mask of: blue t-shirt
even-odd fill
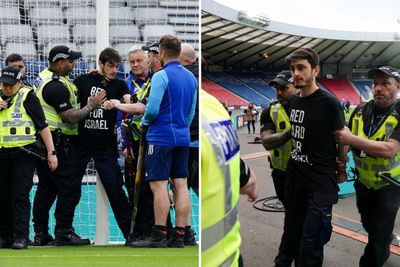
[[[189,127],[194,115],[196,99],[197,81],[193,74],[184,67],[180,65],[178,61],[172,61],[165,65],[163,69],[153,75],[151,82],[151,88],[146,110],[141,122],[144,125],[149,127],[147,137],[148,143],[162,146],[189,146],[190,142],[190,136]]]

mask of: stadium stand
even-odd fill
[[[260,78],[255,74],[249,72],[247,73],[235,73],[234,76],[263,95],[268,98],[270,102],[276,99],[277,99],[276,92],[274,89],[269,86],[267,82],[266,82]]]
[[[228,90],[213,82],[204,77],[202,77],[202,89],[203,89],[218,99],[221,103],[225,102],[226,103],[230,106],[240,107],[241,106],[247,106],[249,102],[245,100],[238,96],[234,94]]]
[[[367,100],[371,98],[372,98],[372,82],[369,80],[352,80],[352,82],[354,85],[360,92],[363,98],[363,100]]]
[[[209,72],[203,72],[204,76],[217,83],[221,86],[229,90],[244,99],[253,103],[254,105],[263,107],[268,105],[271,101],[269,99],[254,89],[247,85],[242,82],[230,74],[225,73]]]
[[[352,105],[356,105],[360,103],[360,93],[357,91],[355,89],[352,85],[348,80],[338,79],[320,79],[319,82],[320,83],[330,90],[339,100],[349,100],[351,104]]]

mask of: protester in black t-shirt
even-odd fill
[[[333,136],[334,131],[343,128],[345,123],[343,111],[338,100],[328,92],[317,87],[316,78],[319,72],[319,57],[312,49],[302,48],[290,54],[286,59],[291,71],[295,87],[300,89],[300,96],[295,95],[290,98],[290,107],[289,116],[291,127],[292,142],[293,148],[287,167],[287,198],[284,230],[278,255],[275,259],[275,266],[290,266],[294,259],[299,266],[322,266],[324,245],[329,241],[332,229],[331,223],[332,213],[332,205],[338,202],[338,188],[337,183],[345,179],[344,165],[342,161],[340,172],[336,173],[336,157],[345,162],[345,151],[341,146],[338,151]]]
[[[93,110],[85,119],[80,122],[78,127],[80,144],[78,152],[79,156],[80,172],[80,178],[84,175],[88,162],[93,158],[95,166],[104,187],[114,213],[117,222],[125,238],[128,239],[130,228],[131,211],[130,210],[127,196],[123,189],[124,182],[118,160],[119,153],[118,152],[117,141],[114,129],[117,116],[117,109],[107,110],[101,105],[99,108]],[[88,97],[95,95],[101,90],[105,90],[107,99],[122,99],[129,104],[131,96],[127,85],[124,80],[120,80],[116,78],[117,71],[121,61],[121,57],[115,49],[111,48],[106,48],[100,54],[98,63],[100,69],[98,73],[89,74],[85,74],[78,77],[74,81],[78,89],[79,95],[79,100],[82,105],[86,105]],[[144,104],[132,104],[136,113],[143,113],[145,108]]]

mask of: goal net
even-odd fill
[[[72,74],[72,78],[96,68],[96,28],[98,24],[96,20],[96,9],[99,1],[108,1],[109,27],[109,36],[108,45],[118,50],[123,59],[118,75],[124,79],[130,70],[127,60],[127,52],[132,47],[146,45],[158,40],[163,34],[175,34],[185,43],[189,43],[198,51],[199,45],[198,28],[199,0],[193,0],[31,0],[0,0],[0,67],[4,68],[4,60],[10,53],[18,53],[24,57],[27,68],[26,81],[32,85],[38,75],[48,64],[47,58],[50,49],[55,45],[64,44],[77,51],[82,51],[83,57],[78,61]],[[76,232],[82,236],[86,236],[93,240],[95,235],[96,217],[96,172],[93,165],[89,165],[82,184],[82,197],[75,214],[74,225]],[[109,242],[115,242],[124,241],[116,223],[112,212],[109,207]],[[198,223],[198,199],[192,192],[192,223],[197,233],[199,232]],[[54,218],[51,213],[50,229],[54,230]],[[32,201],[36,190],[35,184],[30,196]],[[31,239],[34,230],[31,226]]]

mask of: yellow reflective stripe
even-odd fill
[[[35,140],[35,136],[33,135],[25,136],[27,135],[20,136],[22,135],[15,135],[11,136],[4,136],[3,139],[4,142],[8,142],[23,141],[28,141],[33,140],[33,141]]]
[[[219,266],[221,267],[231,267],[238,253],[238,250],[236,250],[235,253],[234,253]]]
[[[34,125],[32,121],[23,121],[17,120],[19,121],[3,121],[2,123],[2,127],[18,127],[20,126],[33,127]]]
[[[19,92],[17,96],[16,103],[15,101],[14,108],[14,113],[20,113],[21,106],[22,102],[23,94],[22,92]]]
[[[201,250],[204,251],[208,249],[213,246],[221,240],[230,232],[237,221],[237,208],[236,206],[226,214],[224,218],[209,227],[202,229],[201,238]]]

